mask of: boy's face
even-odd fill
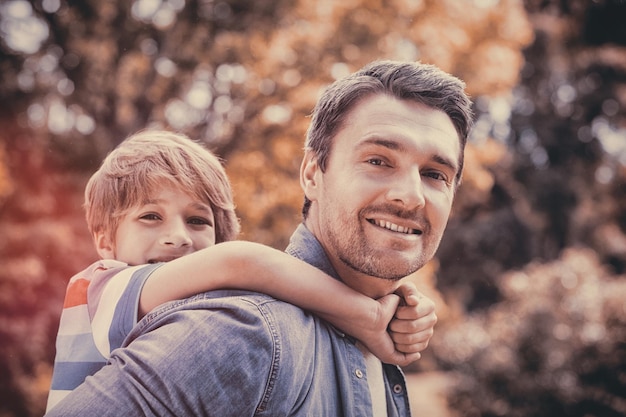
[[[102,234],[96,234],[96,243],[98,252],[103,259],[115,259],[133,265],[138,265],[159,262],[167,262],[215,244],[215,228],[213,211],[210,206],[181,191],[171,187],[164,187],[148,201],[141,205],[130,209],[121,219],[112,243]]]

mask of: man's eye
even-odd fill
[[[382,159],[376,158],[371,158],[367,160],[368,163],[375,166],[381,166],[385,165],[384,161]]]
[[[447,182],[448,182],[447,177],[443,174],[439,172],[434,171],[432,172],[427,172],[425,175],[436,180]]]

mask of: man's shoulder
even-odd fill
[[[263,293],[241,290],[216,290],[202,293],[180,300],[173,301],[166,303],[149,313],[139,324],[143,326],[152,327],[158,325],[158,321],[172,320],[171,316],[178,316],[177,320],[190,320],[186,316],[194,316],[196,321],[200,316],[206,316],[207,326],[212,327],[227,326],[230,320],[252,324],[263,325],[275,330],[292,327],[295,322],[298,326],[315,325],[319,319],[297,306],[282,301]]]
[[[169,380],[193,381],[189,386],[195,401],[199,402],[198,409],[209,410],[216,415],[251,415],[257,410],[267,410],[267,414],[285,415],[309,388],[310,375],[315,372],[317,349],[311,351],[320,332],[320,320],[297,307],[263,294],[244,291],[211,291],[182,300],[171,302],[154,310],[144,317],[125,341],[126,347],[115,351],[111,360],[113,364],[124,364],[124,370],[129,362],[138,361],[142,368],[153,365],[155,369],[166,370]]]
[[[294,322],[303,327],[305,324],[314,325],[318,318],[297,306],[277,299],[267,294],[249,291],[239,290],[225,290],[223,291],[214,291],[203,293],[191,298],[192,302],[198,302],[202,305],[207,305],[212,308],[229,309],[237,310],[242,318],[246,314],[257,316],[269,325],[275,328],[291,327]]]
[[[284,309],[289,310],[297,310],[304,312],[301,308],[295,305],[285,302],[263,293],[245,290],[233,290],[228,289],[224,290],[214,290],[201,293],[180,301],[181,304],[189,304],[193,306],[197,303],[208,306],[213,305],[229,305],[235,307],[259,309],[280,310]]]
[[[296,306],[286,303],[264,294],[246,291],[222,290],[203,293],[181,300],[170,302],[154,310],[144,317],[132,330],[124,343],[134,345],[133,341],[142,339],[150,333],[157,332],[170,340],[187,340],[191,333],[196,340],[209,340],[218,341],[219,349],[213,345],[211,358],[213,366],[231,357],[237,357],[241,367],[248,367],[248,362],[255,363],[254,367],[261,367],[268,374],[277,371],[279,365],[290,368],[295,359],[294,352],[303,352],[311,347],[320,333],[321,320]]]

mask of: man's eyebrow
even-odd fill
[[[362,141],[360,145],[362,146],[367,145],[375,145],[385,147],[392,150],[403,150],[406,148],[402,144],[397,141],[387,139],[379,137],[371,137]]]
[[[391,150],[403,152],[408,152],[407,148],[401,142],[393,140],[383,138],[379,137],[372,137],[366,139],[361,142],[361,145],[370,145],[381,146]],[[432,160],[438,164],[445,166],[457,172],[458,168],[458,164],[457,162],[438,154],[432,156]]]
[[[455,161],[451,161],[450,159],[443,157],[439,155],[434,155],[432,159],[435,161],[435,162],[450,168],[450,169],[454,170],[455,174],[458,170],[458,165]]]

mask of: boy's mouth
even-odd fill
[[[161,263],[168,262],[174,260],[178,258],[177,256],[169,256],[167,257],[161,257],[157,258],[149,259],[147,263],[150,264]]]

